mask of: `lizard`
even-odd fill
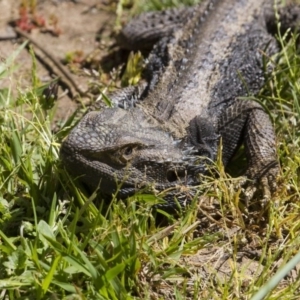
[[[146,13],[134,18],[120,33],[118,40],[127,49],[136,49],[153,47],[147,59],[143,81],[136,87],[131,86],[110,95],[114,107],[87,113],[73,129],[62,143],[60,156],[67,171],[93,190],[99,189],[103,195],[117,194],[119,198],[125,198],[140,190],[159,192],[167,191],[164,197],[166,206],[174,206],[175,198],[182,206],[195,194],[184,188],[201,185],[201,175],[207,173],[209,168],[217,159],[218,151],[222,148],[222,161],[226,167],[239,147],[244,145],[248,165],[245,175],[252,183],[249,199],[260,185],[268,195],[275,190],[279,167],[276,150],[276,139],[273,125],[269,116],[258,102],[251,100],[252,95],[257,95],[265,83],[265,74],[272,72],[273,66],[270,58],[280,50],[274,35],[277,31],[277,23],[274,11],[274,0],[205,0],[193,7]],[[292,4],[279,11],[282,33],[290,26],[295,31],[300,19],[300,10],[298,5]]]

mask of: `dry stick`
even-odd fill
[[[0,41],[5,41],[12,40],[17,38],[17,34],[15,32],[14,34],[4,35],[5,36],[0,36]]]
[[[154,242],[162,239],[167,236],[168,236],[173,233],[174,229],[178,224],[178,222],[174,223],[176,224],[171,225],[166,228],[165,228],[159,232],[151,236],[147,241],[150,246],[153,242]]]
[[[53,70],[53,74],[54,73],[61,78],[59,79],[61,80],[65,83],[69,90],[73,97],[74,95],[75,97],[76,92],[81,96],[86,95],[88,91],[83,91],[78,85],[71,74],[56,58],[37,42],[29,35],[23,31],[16,27],[14,29],[16,33],[22,37],[27,39],[28,41],[39,49],[55,66],[58,70]],[[45,63],[48,65],[50,64]]]

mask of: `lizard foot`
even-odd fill
[[[243,199],[247,207],[249,207],[250,201],[254,198],[257,193],[261,196],[259,201],[262,208],[266,208],[271,200],[272,194],[276,191],[277,187],[277,183],[276,179],[278,175],[279,169],[277,162],[273,162],[263,167],[260,172],[257,173],[261,176],[251,176],[251,173],[246,174],[246,178],[250,179],[251,181],[248,180],[245,183],[246,187],[244,188],[243,195]],[[251,178],[255,178],[253,179],[251,180]]]

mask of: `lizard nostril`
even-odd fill
[[[186,175],[185,170],[168,170],[167,173],[167,180],[170,182],[174,182],[178,180],[178,179],[182,179],[185,178]]]

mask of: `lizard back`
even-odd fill
[[[228,0],[216,1],[206,1],[195,7],[187,24],[173,34],[172,38],[168,40],[164,50],[168,51],[169,63],[165,68],[160,77],[156,86],[143,101],[142,106],[145,113],[157,120],[162,128],[178,137],[184,136],[190,120],[199,115],[209,115],[209,109],[214,108],[214,116],[216,116],[216,110],[221,110],[224,103],[228,105],[238,96],[245,96],[258,92],[264,81],[261,63],[252,62],[257,56],[261,56],[267,45],[270,50],[267,51],[268,55],[275,53],[277,48],[275,39],[264,30],[261,15],[266,5],[264,0]],[[254,75],[254,70],[257,78],[247,78],[247,73]],[[250,41],[253,46],[250,50],[248,45],[240,46]],[[251,70],[241,70],[247,63]],[[152,56],[161,55],[154,50]],[[239,50],[235,47],[237,38]],[[251,40],[251,36],[255,36],[255,40]],[[260,25],[262,29],[258,35]],[[253,29],[256,33],[250,33]],[[244,38],[245,42],[240,40]]]

